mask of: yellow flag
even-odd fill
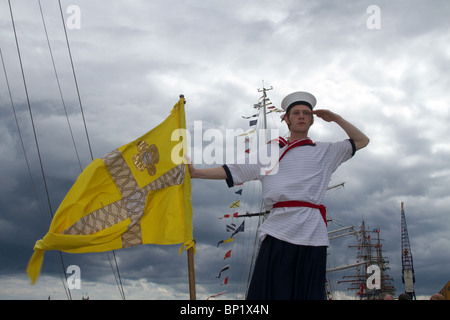
[[[234,202],[228,207],[233,208],[238,208],[240,205],[240,200]]]
[[[182,244],[188,248],[194,246],[192,222],[191,187],[189,172],[183,156],[187,146],[184,103],[182,96],[179,101],[173,108],[170,115],[159,125],[138,139],[111,152],[102,158],[96,159],[83,171],[67,194],[54,216],[48,232],[43,239],[36,242],[33,254],[28,265],[27,272],[33,285],[39,277],[45,250],[58,250],[71,253],[102,252],[145,244]]]

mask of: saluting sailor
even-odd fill
[[[356,151],[368,145],[370,139],[357,128],[339,115],[329,110],[314,110],[316,99],[312,94],[305,92],[295,92],[283,98],[281,106],[286,112],[284,119],[290,131],[289,140],[281,138],[267,146],[269,153],[273,154],[270,149],[276,147],[279,157],[275,173],[266,172],[259,161],[248,161],[243,164],[229,164],[219,167],[207,169],[196,169],[191,163],[189,167],[191,178],[216,179],[225,179],[229,186],[257,179],[261,181],[265,207],[271,209],[271,213],[259,229],[259,234],[262,240],[249,289],[247,299],[322,300],[326,298],[325,286],[326,268],[326,253],[329,242],[327,231],[326,209],[322,204],[328,184],[334,171],[344,162],[351,158]],[[314,115],[328,122],[336,122],[347,134],[349,139],[336,142],[313,142],[308,137],[309,130],[314,121]]]

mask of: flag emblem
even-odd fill
[[[154,144],[148,145],[146,141],[140,141],[137,145],[138,153],[133,156],[133,162],[137,170],[142,171],[146,169],[149,175],[153,176],[156,172],[156,168],[155,164],[159,163],[159,155],[158,148]]]

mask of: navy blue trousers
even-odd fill
[[[325,283],[326,273],[326,258],[327,246],[321,246],[316,247],[296,245],[285,242],[270,236],[266,236],[261,246],[254,269],[247,296],[247,300],[322,300],[326,299]]]

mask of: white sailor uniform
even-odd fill
[[[333,172],[344,162],[351,158],[355,152],[355,145],[351,139],[333,143],[325,142],[312,143],[309,139],[304,141],[298,140],[289,144],[281,137],[278,141],[273,141],[267,145],[267,150],[259,150],[267,155],[279,154],[272,148],[280,148],[278,166],[274,171],[266,170],[259,160],[259,152],[248,158],[244,164],[225,164],[224,168],[227,174],[227,185],[231,186],[252,180],[260,180],[262,184],[262,194],[265,208],[272,211],[259,230],[260,238],[269,236],[287,243],[299,246],[326,247],[329,243],[326,227],[326,220],[323,216],[324,210],[296,205],[295,200],[315,206],[322,205],[325,194]],[[299,144],[300,146],[292,148],[293,143]],[[286,201],[288,206],[283,206]],[[258,298],[269,298],[264,296]]]

